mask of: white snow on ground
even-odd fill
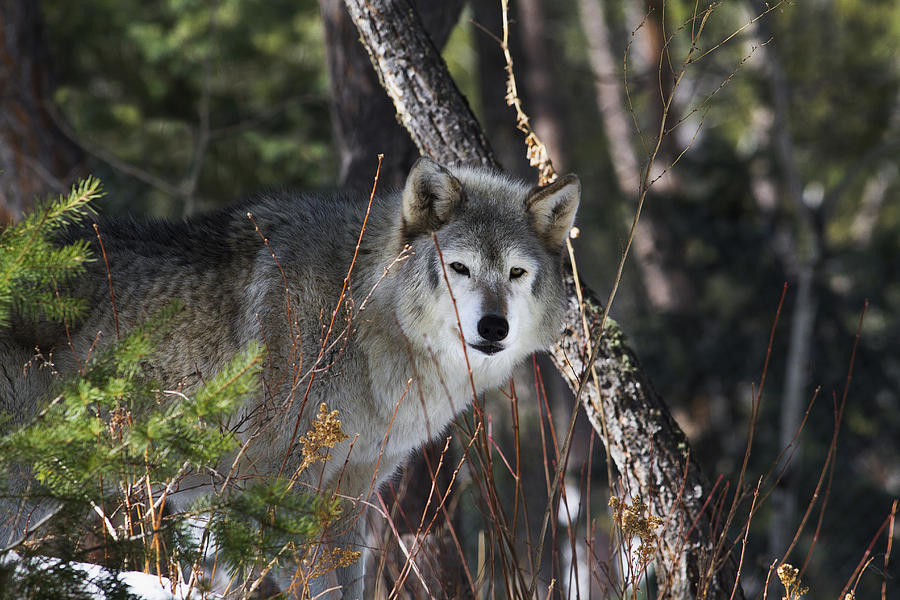
[[[196,590],[184,584],[178,584],[173,587],[171,582],[166,578],[139,572],[120,572],[117,579],[126,584],[130,592],[142,600],[184,600],[189,597],[193,600],[213,600],[221,597],[213,594],[201,594]],[[75,569],[81,571],[85,574],[82,590],[91,594],[98,600],[104,600],[105,596],[102,591],[94,582],[101,581],[104,577],[109,575],[109,571],[98,565],[86,563],[68,563]],[[0,559],[0,564],[19,563],[20,557],[12,552]],[[46,558],[41,560],[48,568],[55,565],[58,559]]]

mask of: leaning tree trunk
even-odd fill
[[[578,385],[579,373],[590,367],[596,368],[599,387],[589,380],[580,395],[584,409],[607,448],[632,495],[644,499],[655,514],[668,518],[657,558],[658,577],[662,597],[681,600],[691,598],[742,598],[730,548],[713,528],[711,512],[702,510],[710,487],[697,466],[690,460],[688,443],[661,399],[654,391],[618,326],[607,320],[594,365],[585,365],[584,352],[591,344],[581,333],[582,316],[573,279],[569,276],[567,322],[552,356],[561,373],[573,387]],[[406,127],[420,151],[444,162],[496,166],[482,130],[452,80],[445,65],[408,0],[345,0],[382,84],[392,98],[401,123]],[[590,331],[597,330],[602,313],[600,301],[586,289],[584,301]]]
[[[386,1],[362,2],[347,0],[345,3],[374,65],[380,82],[394,103],[397,118],[406,129],[421,153],[429,155],[448,163],[473,163],[488,167],[497,166],[482,129],[474,117],[466,100],[459,91],[435,45],[423,26],[418,14],[408,0],[397,2]],[[422,119],[434,118],[430,126],[424,128]],[[385,57],[390,57],[384,66],[377,63]]]
[[[332,129],[340,160],[339,186],[344,189],[368,190],[371,186],[377,154],[384,154],[380,185],[384,187],[401,186],[409,169],[419,154],[405,129],[398,123],[392,104],[380,84],[342,0],[319,0],[324,25],[330,83]],[[426,29],[439,47],[445,43],[461,12],[463,0],[451,0],[438,3],[424,4],[422,14]]]

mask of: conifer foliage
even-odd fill
[[[229,425],[246,399],[258,392],[263,349],[254,344],[237,355],[230,364],[190,394],[166,389],[148,378],[143,367],[180,316],[180,306],[174,302],[140,326],[124,333],[114,345],[93,350],[75,375],[55,376],[51,397],[44,399],[32,421],[16,430],[0,427],[0,496],[13,498],[23,511],[34,511],[30,531],[4,549],[7,540],[0,540],[0,600],[16,598],[130,598],[130,592],[115,574],[120,570],[145,571],[203,590],[210,572],[202,567],[212,560],[228,578],[235,574],[232,589],[249,594],[261,575],[288,561],[300,564],[307,548],[340,513],[335,500],[298,489],[290,481],[234,478],[227,470],[242,446]],[[90,201],[101,195],[100,181],[90,178],[78,183],[68,196],[48,202],[0,236],[0,334],[23,315],[74,323],[85,308],[82,301],[65,295],[62,283],[78,276],[91,253],[85,241],[60,247],[54,235],[67,225],[78,223],[91,213]],[[188,475],[199,476],[218,483],[185,514],[166,510],[166,503]],[[30,473],[24,493],[7,485],[10,474]],[[102,563],[107,569],[93,579],[85,575],[83,563]],[[42,368],[54,368],[46,359]]]
[[[60,321],[74,318],[83,307],[83,303],[73,298],[67,298],[57,293],[57,285],[79,275],[90,255],[87,242],[81,241],[62,247],[55,246],[52,241],[53,234],[68,225],[82,222],[92,211],[90,202],[102,196],[102,187],[98,179],[89,177],[74,185],[68,196],[60,196],[37,204],[36,209],[17,223],[0,232],[0,325],[7,325],[13,308],[32,315]]]

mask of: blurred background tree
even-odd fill
[[[63,2],[41,3],[55,89],[52,96],[58,125],[87,153],[91,171],[104,179],[112,201],[108,210],[177,216],[220,205],[269,185],[320,186],[333,183],[335,167],[331,144],[322,24],[316,3],[287,1],[204,1],[124,2],[115,1],[82,4]]]
[[[832,434],[832,392],[841,393],[859,312],[870,299],[822,528],[805,578],[818,596],[836,597],[900,491],[900,197],[900,5],[890,0],[838,0],[779,6],[745,28],[767,5],[750,0],[719,5],[706,25],[704,52],[739,29],[739,35],[689,68],[670,107],[669,126],[657,168],[681,159],[653,185],[613,314],[630,333],[649,373],[672,407],[708,474],[733,478],[741,463],[753,395],[783,282],[789,286],[761,411],[748,480],[755,481],[791,441],[817,385],[823,389],[780,485],[754,522],[743,580],[749,597],[761,589],[768,565],[785,551],[815,486]],[[377,151],[389,154],[385,182],[400,182],[412,147],[382,107],[342,123],[328,109],[339,100],[341,77],[364,76],[354,59],[336,60],[336,46],[356,37],[333,0],[167,0],[146,3],[137,0],[0,0],[0,209],[15,219],[34,192],[66,189],[74,175],[91,172],[105,181],[105,212],[179,217],[234,201],[272,185],[308,188],[363,186],[373,175]],[[695,6],[689,1],[513,0],[513,52],[525,108],[561,168],[579,173],[585,190],[577,249],[584,278],[601,290],[610,283],[634,208],[637,176],[663,115],[660,90],[672,89],[671,61],[688,51],[678,33]],[[450,35],[443,53],[508,171],[531,178],[511,111],[504,105],[505,79],[499,45],[499,2],[471,2],[451,32],[462,3],[418,3],[439,43]],[[564,423],[570,401],[553,385],[547,415],[532,406],[531,430]],[[571,461],[575,489],[589,449],[587,427]],[[881,557],[863,576],[859,596],[879,589]],[[594,457],[595,501],[605,503],[605,467]],[[800,563],[813,540],[809,527],[791,558]],[[543,477],[541,451],[525,447],[539,480]],[[383,91],[373,86],[371,103],[385,103]],[[353,140],[365,121],[373,129]],[[517,389],[523,397],[533,384],[528,380]]]

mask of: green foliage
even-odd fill
[[[186,463],[193,465],[209,464],[234,447],[235,442],[230,431],[218,427],[255,388],[260,362],[260,349],[254,346],[245,351],[193,397],[180,397],[167,402],[157,386],[143,377],[141,365],[154,351],[156,342],[177,315],[178,307],[172,306],[123,337],[117,345],[101,352],[90,360],[83,373],[62,383],[59,394],[32,424],[0,440],[0,453],[5,461],[31,465],[35,476],[50,496],[88,501],[97,494],[92,489],[96,481],[138,481],[145,478],[148,469],[152,470],[151,485],[164,484]]]
[[[213,3],[183,0],[144,2],[140,0],[96,0],[85,6],[65,0],[41,2],[58,84],[54,99],[80,140],[103,156],[112,155],[150,177],[126,175],[102,161],[94,161],[88,168],[102,176],[111,196],[109,211],[145,211],[179,217],[189,204],[196,207],[221,205],[266,186],[287,184],[313,186],[331,185],[336,168],[331,146],[323,36],[318,4],[312,0],[229,0]]]
[[[8,324],[12,312],[17,311],[32,317],[61,321],[74,319],[83,308],[83,302],[58,294],[58,285],[67,282],[83,271],[85,262],[91,258],[88,243],[81,241],[62,247],[54,243],[53,236],[66,226],[79,223],[92,212],[91,201],[103,195],[99,180],[89,177],[74,186],[69,194],[38,204],[37,208],[20,222],[0,232],[0,326]]]
[[[29,464],[42,488],[41,493],[51,497],[85,502],[100,501],[110,490],[96,490],[96,482],[138,482],[155,486],[168,484],[185,463],[198,466],[210,464],[235,446],[234,436],[228,429],[220,427],[245,397],[256,389],[261,350],[255,345],[237,356],[221,373],[191,397],[181,395],[166,402],[166,393],[144,377],[141,366],[153,353],[158,339],[177,316],[178,306],[171,306],[122,338],[118,344],[99,353],[90,360],[82,373],[63,381],[56,397],[31,424],[0,439],[0,463],[7,467],[17,464]]]
[[[313,539],[326,525],[340,516],[338,501],[311,494],[300,494],[287,480],[275,479],[255,483],[227,501],[211,506],[213,516],[210,527],[218,545],[218,557],[234,572],[248,573],[251,568],[283,562],[287,559],[296,557],[301,549],[297,541]]]
[[[191,395],[176,394],[169,398],[143,376],[141,365],[155,350],[156,342],[178,316],[178,306],[171,306],[90,360],[82,373],[63,382],[55,399],[27,426],[0,439],[0,470],[29,464],[37,484],[31,491],[32,498],[53,499],[58,507],[45,541],[29,549],[27,556],[57,555],[69,560],[78,559],[82,536],[103,523],[86,524],[83,516],[96,507],[105,507],[109,516],[131,506],[131,512],[122,513],[128,526],[120,528],[120,535],[138,526],[151,531],[153,510],[147,491],[170,488],[185,471],[185,466],[208,467],[217,464],[237,444],[232,431],[224,426],[246,396],[257,391],[262,349],[256,344],[241,353],[216,376]],[[251,567],[269,563],[275,557],[295,559],[303,541],[314,536],[339,514],[336,502],[298,491],[286,482],[262,480],[244,490],[229,487],[226,493],[203,500],[192,514],[209,514],[218,558],[233,569],[248,575]],[[45,561],[24,562],[24,577],[14,579],[18,590],[36,590],[34,598],[50,597],[79,574],[59,562],[48,568]],[[171,549],[165,560],[190,565],[199,562],[202,553],[183,515],[174,515],[159,523]],[[122,535],[123,542],[107,540],[104,552],[140,563],[140,556],[157,556],[153,535],[138,537],[138,544]],[[132,514],[136,506],[142,506],[143,520]]]
[[[0,478],[25,469],[33,476],[24,496],[53,515],[25,543],[15,545],[21,558],[14,565],[0,554],[0,598],[88,598],[84,571],[70,563],[76,560],[96,561],[99,548],[110,571],[89,581],[109,599],[128,598],[127,591],[114,575],[117,569],[152,563],[174,569],[180,565],[192,572],[204,555],[187,519],[206,516],[218,538],[214,545],[225,563],[248,575],[250,567],[268,563],[275,557],[296,558],[304,540],[315,535],[339,513],[334,501],[303,492],[280,480],[258,482],[244,490],[229,485],[207,499],[190,515],[162,515],[161,496],[176,488],[181,477],[201,470],[215,469],[238,445],[229,423],[247,397],[259,393],[262,347],[252,343],[211,379],[189,393],[165,390],[149,377],[145,366],[153,360],[162,337],[170,334],[181,315],[180,305],[172,303],[144,323],[124,333],[114,345],[96,350],[76,373],[60,378],[53,387],[53,397],[31,422],[0,437]],[[73,279],[86,258],[87,245],[54,248],[52,236],[65,224],[78,222],[89,210],[86,203],[99,193],[99,182],[91,178],[74,187],[71,196],[52,202],[4,233],[0,298],[6,298],[4,318],[41,311],[49,318],[71,317],[76,313],[45,308],[40,286]]]

